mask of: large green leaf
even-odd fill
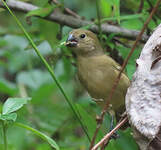
[[[109,17],[111,14],[112,12],[111,6],[112,8],[112,6],[109,2],[108,4],[108,0],[100,0],[100,9],[103,17]]]
[[[140,30],[142,28],[143,24],[143,22],[139,19],[136,18],[136,19],[125,20],[121,22],[120,26],[124,28],[131,29],[135,30],[133,29],[137,30]]]
[[[120,24],[120,0],[114,0],[114,10],[115,8],[114,12],[115,10],[115,15],[117,18],[118,23]]]
[[[82,105],[76,104],[76,109],[77,107],[78,112],[80,115],[82,122],[83,120],[84,126],[85,126],[90,137],[92,138],[96,128],[96,122],[93,117],[89,115],[89,113],[84,110],[81,106]],[[100,130],[97,136],[98,137],[97,140],[100,140],[103,136],[102,132]]]
[[[114,144],[112,146],[116,148],[116,150],[125,150],[123,149],[128,150],[137,150],[138,148],[138,147],[134,139],[133,138],[132,134],[131,134],[132,132],[130,128],[127,128],[127,129],[123,131],[121,130],[118,131],[118,132],[120,136],[121,137],[116,140],[113,140],[110,142]],[[108,148],[107,150],[112,150]]]
[[[100,5],[101,9],[100,9],[103,16],[104,17],[110,17],[108,16],[112,15],[112,17],[116,17],[119,24],[120,22],[120,0],[100,0]],[[112,9],[113,6],[113,11]]]
[[[31,100],[31,98],[27,97],[29,98],[8,98],[6,102],[4,104],[2,110],[2,114],[8,114],[16,111],[21,108],[24,104],[26,104],[28,100]]]

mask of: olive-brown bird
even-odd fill
[[[78,71],[78,77],[80,81],[84,87],[88,92],[90,95],[96,102],[97,103],[103,107],[108,97],[112,87],[118,75],[121,68],[119,64],[116,62],[110,57],[105,54],[102,48],[96,35],[90,31],[82,29],[76,29],[72,31],[71,31],[66,42],[66,46],[70,47],[71,51],[75,54],[76,58],[76,64]],[[118,85],[113,97],[109,103],[111,104],[112,109],[116,114],[120,113],[124,110],[125,96],[128,87],[130,83],[130,82],[127,76],[123,73],[122,72],[121,78]]]

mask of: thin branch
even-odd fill
[[[150,0],[147,0],[147,2],[150,8],[150,12],[153,9],[153,6],[152,3],[150,2]],[[152,17],[152,18],[154,22],[157,25],[157,19],[155,18],[158,17],[159,18],[159,16],[156,13],[155,16]],[[155,17],[155,16],[157,16]]]
[[[81,17],[76,13],[70,9],[68,8],[64,8],[64,11],[70,15],[76,18],[81,19]],[[55,3],[56,5],[60,5],[60,4],[57,0],[52,0],[54,4]]]
[[[53,21],[59,24],[68,26],[72,28],[79,28],[85,26],[89,26],[92,31],[96,33],[100,32],[99,31],[98,26],[93,23],[93,22],[85,20],[82,20],[69,15],[66,15],[56,11],[55,10],[52,14],[45,18],[43,18],[52,21]],[[136,39],[139,33],[139,31],[135,30],[130,30],[116,26],[107,24],[108,23],[105,23],[101,25],[102,33],[106,34],[115,33],[117,37],[122,37],[130,39]],[[8,6],[12,9],[23,12],[27,13],[28,12],[40,8],[36,6],[31,4],[19,1],[13,0],[8,0],[7,3]],[[145,34],[144,34],[141,40],[144,42],[148,39],[148,36]],[[1,1],[0,2],[0,7],[1,7],[5,8]]]
[[[123,42],[116,38],[114,38],[113,37],[112,42],[115,42],[121,45],[122,45],[127,48],[131,48],[131,46],[124,42]]]
[[[93,150],[97,150],[97,148],[109,140],[112,135],[124,124],[128,121],[128,119],[126,116],[115,128],[104,136],[105,137],[101,139],[100,142],[99,142],[91,149]]]
[[[99,124],[97,126],[99,127],[97,127],[93,137],[92,140],[90,147],[90,149],[92,148],[95,142],[96,136],[97,135],[103,121],[104,116],[108,108],[110,100],[111,100],[114,94],[115,90],[116,89],[118,84],[121,77],[121,75],[125,68],[128,62],[128,61],[132,55],[140,39],[144,32],[147,27],[148,24],[152,18],[152,17],[156,11],[161,1],[161,0],[158,0],[155,5],[153,9],[150,14],[150,15],[144,24],[144,25],[137,38],[134,43],[132,48],[123,64],[122,67],[121,71],[120,71],[118,76],[115,82],[114,83],[114,84],[110,93],[106,102],[107,102],[102,111],[100,118]]]
[[[137,12],[137,13],[141,13],[144,5],[144,0],[140,0],[140,3],[139,8]]]

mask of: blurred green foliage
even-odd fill
[[[44,66],[19,28],[16,23],[6,10],[0,10],[0,87],[0,111],[1,113],[3,104],[8,97],[32,97],[32,100],[20,110],[17,111],[17,122],[20,122],[30,126],[40,131],[54,139],[59,146],[61,150],[84,150],[88,149],[90,143],[83,132],[79,123],[76,119],[61,93]],[[38,11],[29,13],[28,16],[32,24],[32,25],[27,24],[26,19],[26,14],[15,12],[15,13],[29,33],[39,49],[41,53],[50,64],[55,72],[57,78],[60,82],[68,96],[76,104],[75,106],[90,136],[92,136],[96,126],[95,116],[100,113],[100,110],[83,89],[76,76],[76,68],[70,63],[74,61],[70,53],[65,47],[59,45],[61,42],[66,40],[67,33],[72,29],[66,26],[61,26],[58,24],[32,16],[37,15],[44,17],[48,15],[54,9],[56,9],[55,5],[49,5],[49,0],[21,0],[42,7]],[[108,23],[117,25],[129,29],[140,30],[149,14],[152,6],[155,4],[156,0],[152,1],[144,1],[144,5],[139,14],[137,14],[140,5],[140,1],[134,0],[127,0],[123,1],[117,0],[100,0],[99,6],[102,19],[107,21]],[[29,132],[14,125],[10,126],[7,132],[9,146],[9,150],[51,150],[52,148],[44,141],[35,136]],[[120,63],[126,58],[133,43],[131,39],[119,38],[112,34],[108,35],[103,35],[103,46],[105,50],[111,48],[107,53]],[[61,6],[60,8],[67,7],[71,9],[88,20],[97,20],[96,5],[95,1],[91,0],[60,0]],[[131,129],[129,128],[124,131],[118,131],[120,138],[116,140],[111,140],[106,150],[138,150],[137,146],[131,134]],[[131,79],[135,69],[135,61],[138,57],[143,44],[141,42],[137,47],[126,68],[127,75]],[[146,33],[150,34],[159,23],[161,19],[159,16],[161,10],[160,7],[148,26]],[[102,128],[98,136],[97,141],[106,133],[109,131],[110,118],[107,114]],[[0,141],[0,149],[3,149],[3,140]],[[0,139],[3,137],[0,131]],[[119,39],[119,43],[115,41]]]

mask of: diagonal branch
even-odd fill
[[[93,22],[85,20],[82,20],[69,15],[66,15],[62,13],[56,11],[47,17],[43,19],[46,19],[52,21],[53,21],[59,24],[68,26],[74,28],[79,28],[85,26],[91,25],[90,28],[93,32],[98,33],[99,31],[98,26],[93,23]],[[115,33],[116,35],[117,36],[126,38],[131,39],[136,39],[139,33],[139,31],[135,30],[130,30],[116,26],[105,23],[101,25],[102,33],[106,34]],[[7,3],[8,6],[12,9],[18,11],[24,12],[26,13],[35,9],[36,9],[40,8],[36,6],[31,4],[19,1],[13,0],[8,0]],[[145,42],[148,38],[149,37],[145,34],[144,33],[141,40]],[[1,7],[5,8],[2,2],[0,0],[0,7]]]

